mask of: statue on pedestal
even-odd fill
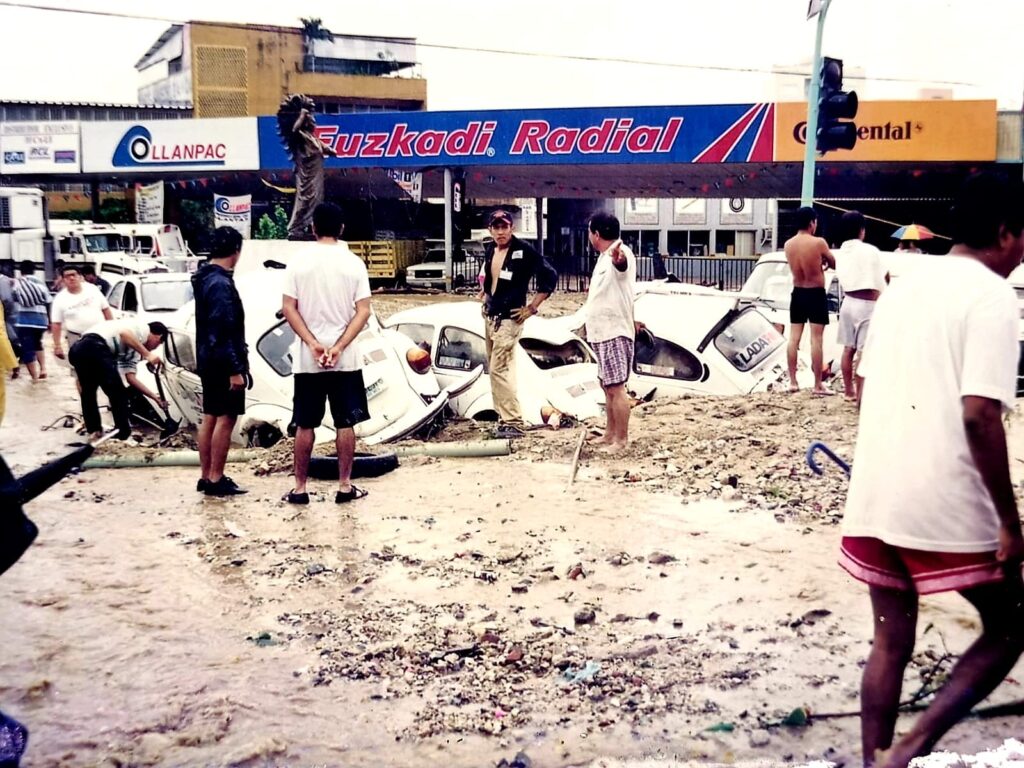
[[[288,240],[304,240],[313,239],[311,223],[313,210],[324,199],[324,158],[338,154],[315,135],[314,102],[303,94],[291,94],[283,100],[277,113],[278,133],[295,167],[296,197],[288,227]]]

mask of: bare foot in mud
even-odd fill
[[[791,383],[787,391],[791,394],[798,392],[800,388],[798,384]]]
[[[628,443],[624,442],[607,442],[601,450],[602,453],[611,454],[616,454],[622,451],[627,447]]]

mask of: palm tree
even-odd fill
[[[316,40],[325,40],[333,42],[334,40],[333,34],[328,29],[324,27],[320,18],[308,18],[300,17],[300,22],[302,25],[302,32],[304,51],[304,59],[308,60],[310,64],[310,71],[315,72],[315,57],[313,43]]]

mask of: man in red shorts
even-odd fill
[[[941,737],[1004,680],[1024,650],[1024,587],[1021,568],[1024,542],[1011,479],[1002,413],[1015,405],[1018,346],[1018,307],[1014,292],[1005,279],[1024,255],[1024,193],[1020,184],[982,173],[967,180],[951,215],[954,245],[949,254],[893,282],[877,303],[859,373],[864,377],[858,438],[844,521],[840,566],[869,586],[874,618],[874,642],[864,670],[861,693],[862,741],[865,766],[903,768],[916,756],[928,754]],[[893,744],[903,675],[914,650],[919,595],[956,590],[980,612],[982,635],[965,651],[935,699],[906,735]]]

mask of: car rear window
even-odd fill
[[[436,365],[440,368],[469,371],[481,364],[487,372],[487,361],[486,344],[484,338],[473,333],[454,327],[444,327],[441,332],[436,353]]]
[[[418,347],[430,353],[434,331],[434,327],[432,325],[420,323],[401,323],[395,325],[394,329],[410,338]]]
[[[257,343],[257,351],[264,360],[281,376],[289,376],[292,372],[292,365],[291,348],[295,339],[294,332],[286,321],[282,321],[262,336]]]
[[[714,345],[737,370],[744,372],[751,370],[770,357],[785,342],[782,334],[762,315],[754,309],[747,309],[741,313],[715,337]]]
[[[548,370],[568,365],[595,362],[590,352],[582,342],[574,340],[561,344],[555,344],[532,338],[521,338],[519,343],[536,365],[543,370]]]

